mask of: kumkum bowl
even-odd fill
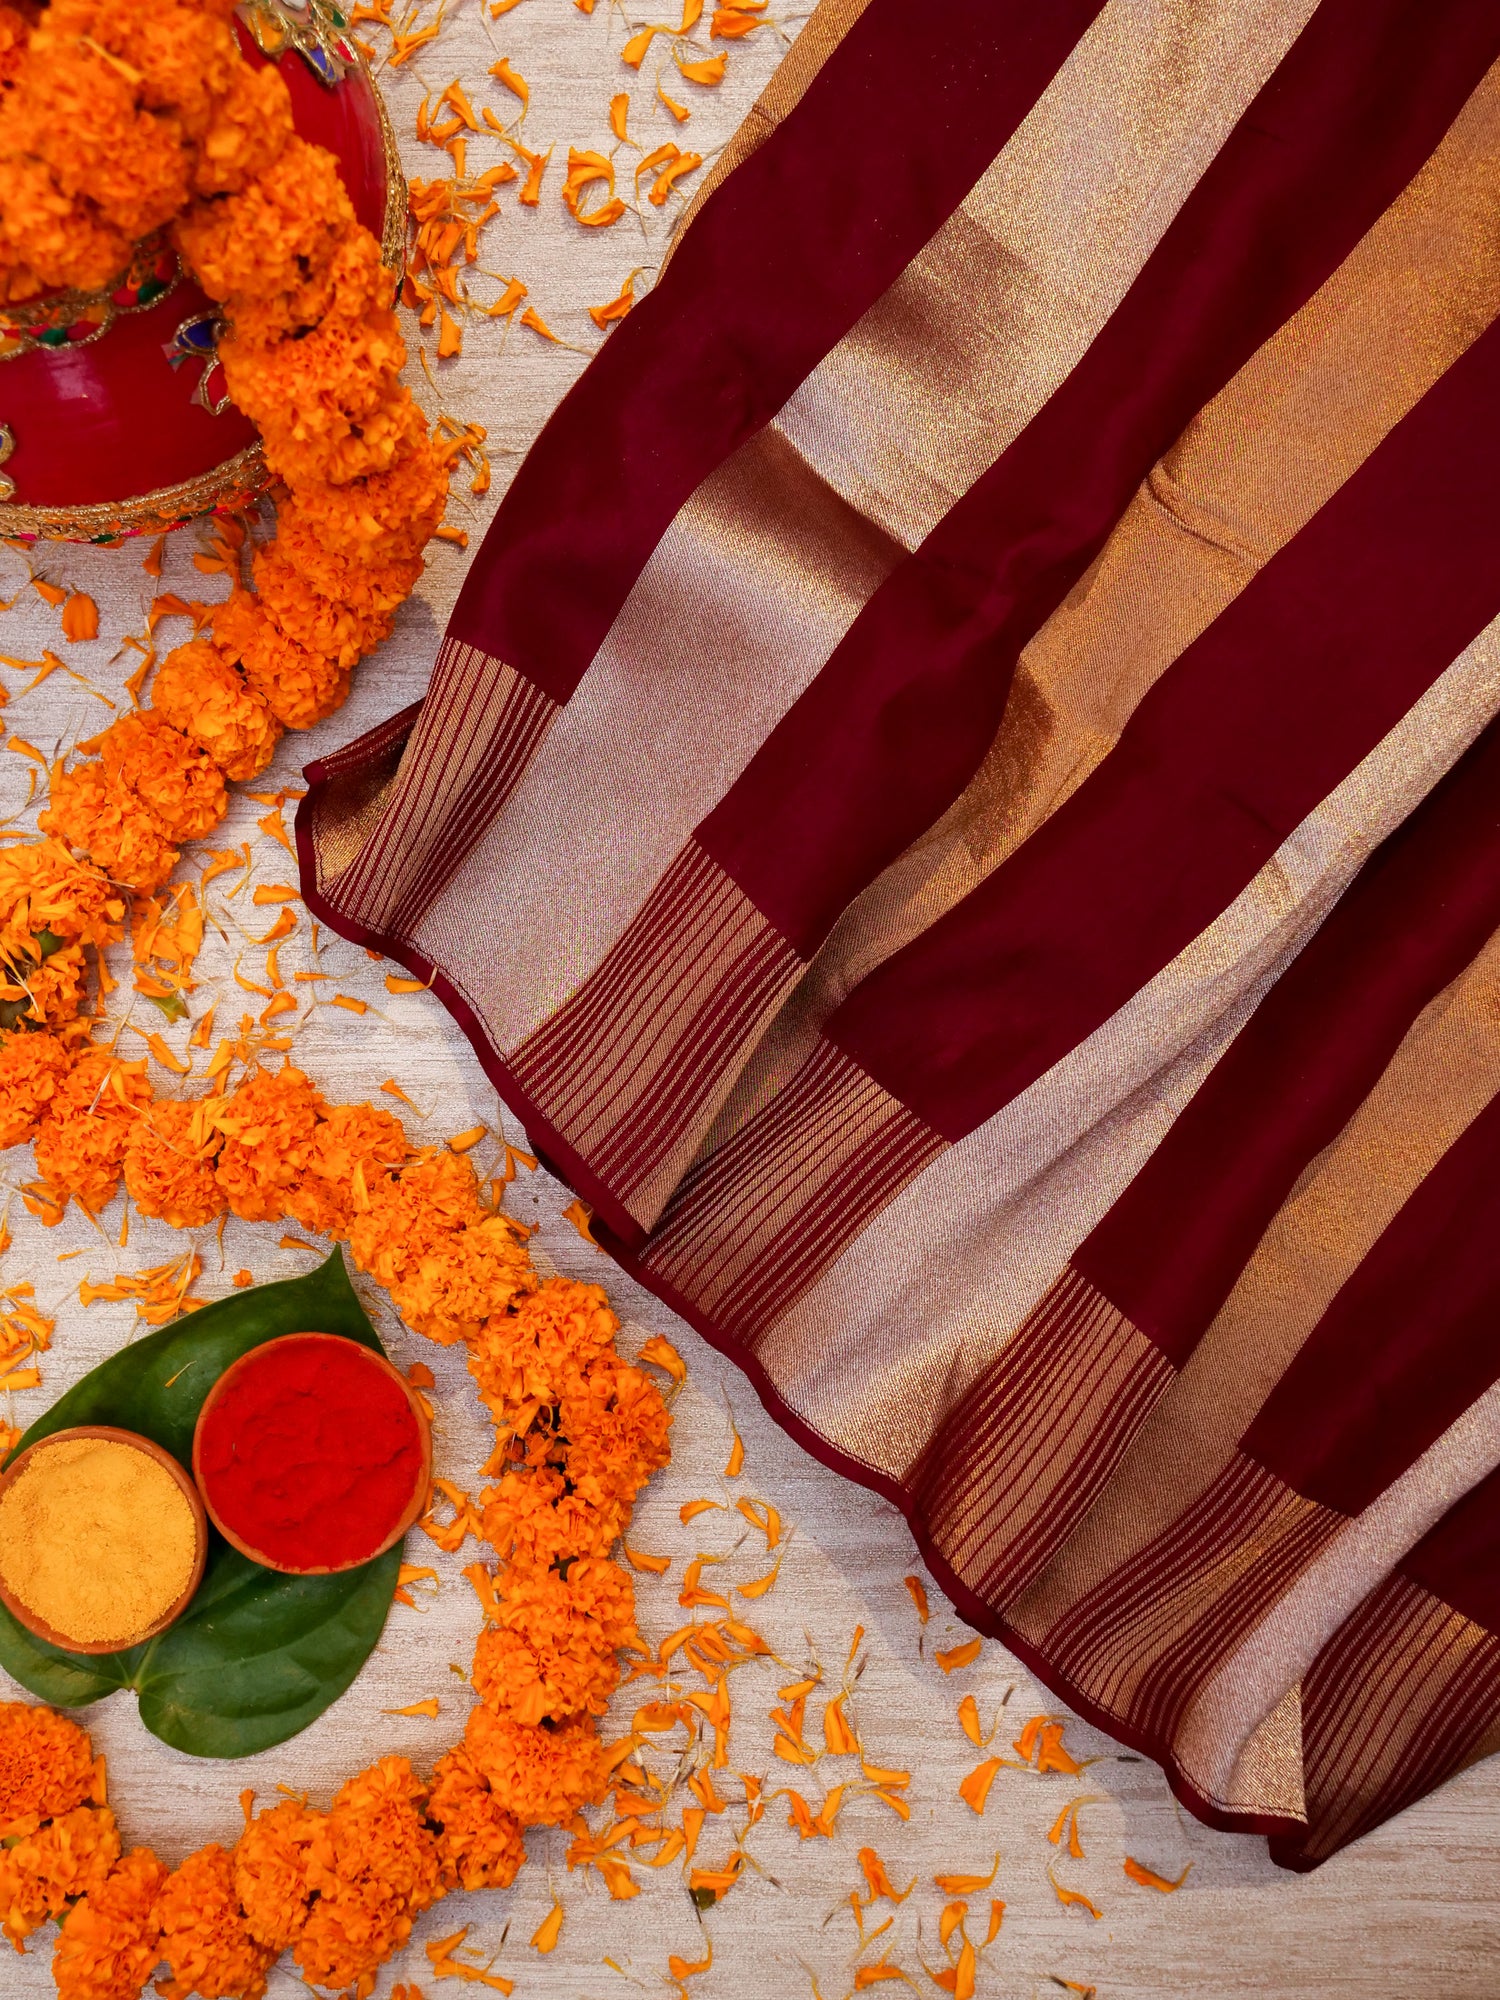
[[[170,1627],[187,1608],[202,1581],[208,1548],[207,1520],[201,1499],[192,1478],[174,1457],[149,1437],[126,1429],[108,1426],[77,1426],[52,1433],[20,1451],[0,1477],[0,1499],[35,1457],[64,1442],[90,1440],[115,1442],[134,1448],[167,1470],[192,1509],[195,1532],[195,1553],[187,1587],[155,1621],[125,1640],[116,1639],[100,1642],[81,1642],[55,1630],[13,1594],[0,1575],[0,1603],[35,1637],[74,1654],[102,1655],[121,1651],[155,1637]]]
[[[287,1575],[323,1575],[340,1573],[367,1565],[396,1546],[426,1510],[432,1477],[432,1438],[427,1411],[417,1390],[384,1355],[342,1335],[310,1330],[283,1335],[252,1348],[229,1366],[213,1385],[203,1403],[195,1426],[192,1454],[193,1473],[204,1509],[217,1530],[236,1551],[263,1567]],[[311,1342],[336,1344],[343,1359],[351,1348],[364,1364],[381,1373],[400,1390],[414,1420],[419,1448],[419,1463],[411,1497],[395,1523],[374,1546],[346,1560],[321,1564],[300,1564],[274,1558],[225,1521],[210,1494],[211,1481],[203,1475],[203,1445],[206,1429],[217,1404],[252,1366],[259,1368],[280,1352]]]
[[[163,230],[138,245],[131,265],[97,293],[52,292],[22,306],[0,307],[0,536],[111,543],[126,535],[162,532],[204,512],[242,507],[265,487],[268,479],[256,426],[228,400],[217,359],[218,309],[185,273]],[[334,0],[245,0],[235,20],[242,50],[253,67],[274,61],[289,88],[296,134],[333,152],[357,217],[377,238],[394,283],[405,259],[406,185],[384,104]]]

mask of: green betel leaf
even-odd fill
[[[73,1654],[35,1639],[0,1605],[0,1666],[41,1699],[60,1706],[84,1706],[115,1690],[134,1688],[145,1727],[175,1748],[200,1756],[234,1758],[269,1748],[303,1729],[348,1687],[380,1637],[396,1585],[401,1547],[355,1570],[331,1576],[293,1577],[266,1569],[237,1554],[213,1530],[203,1583],[186,1613],[159,1638],[119,1653],[97,1656]],[[254,1288],[212,1304],[125,1348],[85,1376],[26,1432],[17,1449],[77,1424],[109,1424],[146,1434],[188,1466],[198,1412],[214,1382],[239,1356],[268,1340],[297,1330],[337,1333],[384,1352],[336,1253],[304,1278]]]

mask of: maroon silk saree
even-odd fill
[[[1267,1832],[1287,1866],[1309,1867],[1500,1740],[1500,1353],[1500,492],[1500,18],[1487,0],[962,1],[943,39],[910,37],[900,0],[825,0],[695,204],[666,269],[558,409],[508,491],[455,609],[426,700],[313,769],[298,827],[307,900],[331,925],[430,979],[542,1154],[589,1202],[601,1242],[751,1375],[774,1412],[820,1457],[896,1500],[956,1604],[1100,1724],[1161,1760],[1183,1799],[1214,1824]],[[854,200],[842,164],[856,144],[867,166]]]

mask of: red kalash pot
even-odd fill
[[[243,505],[267,479],[255,426],[227,400],[216,356],[216,308],[181,269],[175,252],[161,239],[139,245],[134,265],[102,293],[55,293],[21,307],[0,307],[0,535],[106,542],[131,534],[159,533],[203,512]],[[290,91],[296,132],[334,153],[358,218],[381,241],[387,267],[400,271],[405,247],[406,187],[384,105],[331,0],[249,0],[235,24],[249,62],[275,61]]]

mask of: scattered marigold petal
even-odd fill
[[[883,1897],[895,1904],[903,1902],[911,1894],[917,1879],[915,1875],[905,1891],[897,1891],[891,1882],[886,1867],[875,1849],[867,1846],[858,1850],[857,1859],[869,1889],[871,1902]]]
[[[946,1675],[970,1664],[980,1655],[983,1641],[979,1636],[950,1649],[936,1651],[934,1657]]]
[[[771,1571],[762,1576],[747,1583],[734,1585],[736,1592],[743,1597],[751,1599],[758,1599],[769,1591],[777,1580],[783,1557],[777,1562]]]
[[[528,307],[520,315],[520,323],[536,333],[541,337],[555,344],[562,344],[560,336],[554,333],[546,323],[533,308]]]
[[[392,974],[387,974],[385,980],[386,990],[392,994],[402,994],[429,990],[426,982],[419,980]]]
[[[678,179],[694,171],[703,164],[700,155],[684,152],[664,166],[649,191],[648,199],[652,205],[659,207],[664,205]]]
[[[987,1875],[951,1874],[934,1875],[933,1880],[940,1891],[949,1896],[965,1897],[976,1893],[992,1884],[998,1868],[999,1855],[997,1851],[992,1868]]]
[[[609,325],[623,319],[631,309],[634,302],[633,289],[636,274],[632,272],[626,279],[618,296],[604,305],[588,308],[589,316],[600,331],[606,331]]]
[[[1163,1893],[1171,1893],[1180,1887],[1193,1864],[1190,1860],[1176,1879],[1164,1877],[1127,1855],[1123,1863],[1123,1870],[1127,1877],[1141,1886],[1151,1888]]]
[[[658,81],[657,92],[658,99],[678,123],[687,122],[691,116],[689,108],[669,97]]]
[[[367,1002],[352,996],[342,995],[335,995],[331,997],[330,1004],[362,1016],[370,1010]]]
[[[684,62],[679,59],[677,65],[680,73],[687,81],[706,87],[715,86],[722,82],[726,70],[727,56],[721,52],[705,59]]]
[[[679,1518],[684,1526],[688,1525],[705,1511],[724,1510],[724,1503],[712,1501],[706,1498],[700,1498],[683,1503],[679,1510]]]
[[[1049,1864],[1047,1874],[1058,1902],[1065,1908],[1080,1907],[1087,1911],[1095,1920],[1100,1920],[1102,1913],[1083,1892],[1068,1888],[1058,1882]]]
[[[421,1717],[429,1719],[436,1719],[440,1712],[439,1698],[431,1697],[405,1707],[382,1710],[384,1714],[403,1717]]]
[[[450,1137],[447,1143],[450,1151],[457,1154],[462,1154],[470,1150],[485,1137],[488,1129],[486,1125],[480,1124],[461,1133]]]
[[[652,1335],[641,1347],[638,1358],[662,1369],[677,1383],[685,1382],[687,1373],[686,1364],[673,1344],[662,1335]]]
[[[628,40],[621,51],[621,59],[624,64],[634,69],[639,70],[656,34],[663,31],[653,25],[641,29]]]
[[[529,107],[529,86],[523,77],[513,69],[507,58],[503,58],[490,67],[490,73],[509,91],[519,99],[524,109]]]
[[[612,133],[622,143],[631,143],[626,127],[630,101],[628,92],[621,92],[611,98],[609,113],[609,121]]]
[[[91,640],[97,637],[99,629],[99,617],[96,602],[86,593],[75,591],[68,596],[63,606],[61,623],[64,636],[68,641],[75,643]]]
[[[826,1749],[833,1755],[855,1754],[859,1748],[858,1739],[843,1710],[843,1704],[848,1698],[846,1691],[829,1700],[825,1706],[823,1724]]]
[[[564,1916],[564,1910],[560,1902],[555,1902],[531,1940],[532,1947],[540,1953],[550,1953],[556,1946],[560,1937]]]
[[[994,1779],[1003,1761],[997,1757],[986,1761],[969,1774],[959,1787],[959,1795],[976,1814],[982,1814]]]

